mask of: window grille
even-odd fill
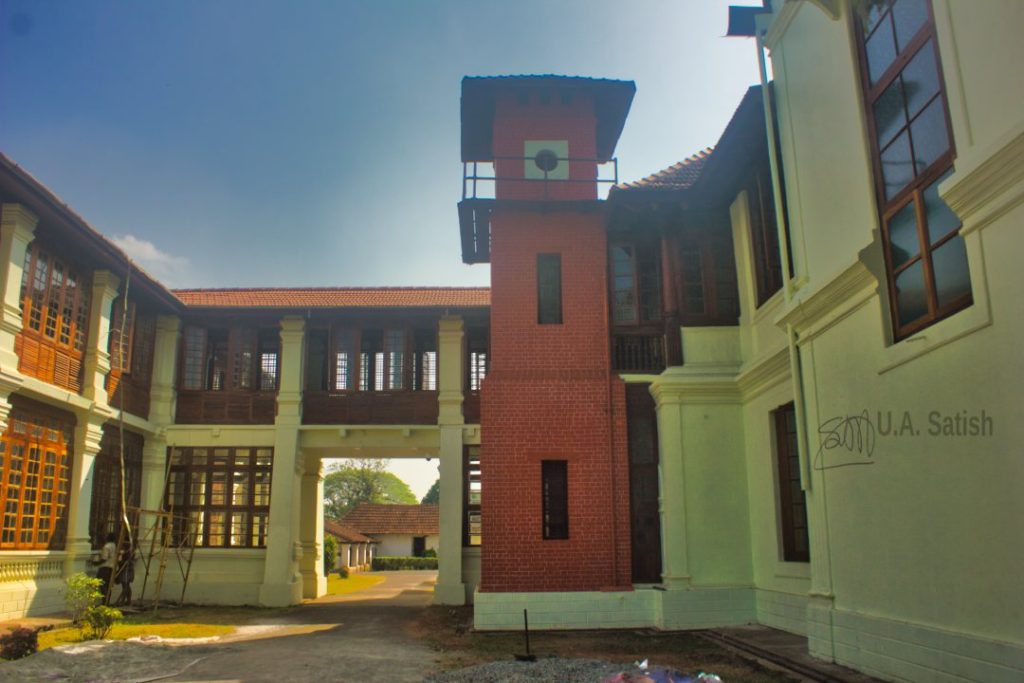
[[[0,549],[63,549],[65,539],[74,423],[16,408],[10,412],[7,431],[0,438],[0,507],[3,511],[3,520],[0,529]]]
[[[176,528],[176,542],[182,544],[191,543],[198,547],[265,547],[268,532],[273,450],[269,448],[171,448],[171,463],[165,505],[178,516],[191,518],[195,524],[192,539],[182,538],[183,529],[179,522]]]

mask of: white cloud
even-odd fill
[[[125,252],[140,266],[149,274],[166,286],[181,286],[185,284],[190,268],[190,263],[188,258],[171,254],[163,251],[152,242],[129,234],[112,237],[112,241]]]

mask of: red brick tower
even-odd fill
[[[604,202],[598,199],[598,164],[610,161],[636,88],[632,82],[551,76],[464,78],[462,96],[462,157],[467,166],[466,193],[459,208],[465,262],[491,262],[491,366],[482,390],[482,592],[588,591],[630,588],[629,474],[626,442],[624,386],[611,367]],[[494,163],[494,180],[484,183],[476,162]],[[480,198],[486,184],[491,196]]]

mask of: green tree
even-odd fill
[[[386,471],[387,461],[376,459],[355,459],[347,461],[344,465],[336,466],[324,476],[324,509],[326,517],[336,519],[343,516],[356,505],[361,502],[368,502],[394,504],[416,504],[416,497],[406,483],[391,472]]]
[[[439,504],[440,500],[440,481],[438,478],[432,485],[421,501],[422,504]]]

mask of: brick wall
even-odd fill
[[[513,212],[506,209],[495,213],[492,224],[491,370],[482,389],[482,499],[484,532],[481,591],[587,591],[630,586],[628,465],[626,442],[624,384],[609,371],[605,236],[602,214],[558,211]],[[569,461],[569,539],[542,540],[541,499],[541,461],[548,458]],[[537,324],[536,253],[561,253],[563,324]]]
[[[594,159],[596,155],[596,120],[592,95],[581,92],[572,93],[571,97],[552,88],[530,90],[523,93],[505,93],[497,98],[493,130],[493,150],[497,178],[520,179],[524,174],[524,140],[568,140],[568,155],[574,159]],[[597,199],[597,188],[595,182],[572,182],[548,181],[547,188],[547,199]],[[498,183],[496,196],[500,199],[544,199],[545,193],[544,182],[504,180]],[[597,173],[596,162],[570,162],[569,181],[594,181]],[[498,157],[518,157],[503,160]]]

